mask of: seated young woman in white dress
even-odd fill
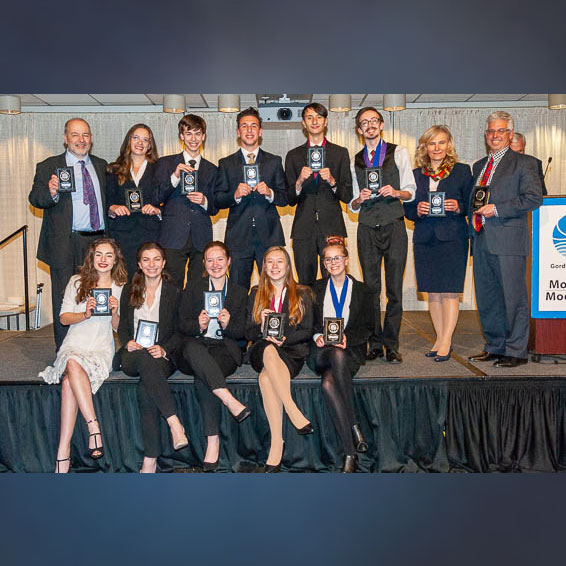
[[[70,468],[71,440],[79,409],[87,424],[89,435],[89,456],[94,459],[102,458],[104,452],[100,426],[94,410],[93,397],[110,373],[114,351],[113,331],[119,327],[119,300],[123,286],[128,278],[121,251],[113,239],[98,239],[91,244],[78,274],[71,277],[66,287],[60,314],[60,323],[70,327],[58,353],[53,366],[49,366],[39,374],[47,383],[54,384],[61,382],[61,430],[56,462],[56,473],[67,473]],[[98,288],[112,289],[108,301],[109,316],[92,316],[98,304],[91,291]]]

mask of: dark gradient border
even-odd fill
[[[293,92],[566,92],[566,75],[563,65],[565,6],[544,0],[524,6],[511,2],[406,1],[401,3],[354,0],[348,2],[291,0],[284,4],[261,2],[161,1],[148,6],[128,0],[117,3],[104,0],[82,7],[69,0],[34,7],[25,2],[4,7],[0,27],[0,46],[3,57],[0,79],[0,92],[278,92],[284,89]],[[66,563],[103,564],[157,563],[242,564],[436,564],[549,564],[562,558],[562,502],[566,491],[563,476],[379,475],[358,476],[283,474],[276,476],[170,474],[153,477],[96,475],[61,478],[39,475],[0,477],[2,508],[0,515],[1,558],[4,564]]]

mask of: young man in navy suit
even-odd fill
[[[188,260],[187,281],[200,280],[202,276],[204,247],[212,238],[212,226],[211,217],[217,213],[214,197],[217,167],[202,157],[201,151],[206,138],[206,123],[203,118],[194,114],[187,114],[180,121],[178,125],[180,139],[185,149],[181,153],[160,158],[156,164],[155,175],[156,189],[154,193],[154,206],[164,203],[162,215],[163,219],[159,244],[165,249],[167,261],[167,269],[179,287],[184,287],[186,265]],[[183,195],[181,182],[182,172],[196,171],[197,177],[197,185],[195,191]]]
[[[231,252],[232,262],[230,276],[235,282],[248,290],[255,262],[261,273],[264,253],[269,247],[278,245],[285,246],[285,239],[276,206],[287,206],[287,200],[284,175],[281,158],[260,149],[260,140],[262,133],[262,122],[258,111],[251,107],[237,114],[237,134],[241,148],[233,154],[220,160],[218,171],[215,194],[216,204],[219,209],[229,208],[229,212],[224,242]],[[247,181],[243,178],[245,165],[256,165],[259,178]]]
[[[33,206],[44,210],[43,219],[37,253],[37,258],[49,265],[50,271],[53,315],[53,327],[56,349],[60,347],[69,329],[58,321],[65,288],[69,280],[83,262],[86,251],[92,242],[105,234],[106,224],[106,170],[107,162],[89,153],[92,146],[92,136],[89,124],[81,118],[72,118],[65,123],[63,138],[66,150],[63,154],[50,157],[37,165],[29,200]],[[73,168],[75,183],[74,192],[59,192],[59,180],[56,173],[57,168]]]
[[[409,202],[415,199],[416,186],[408,150],[391,143],[386,143],[382,136],[384,121],[382,116],[374,107],[364,107],[356,114],[356,125],[358,134],[363,137],[366,146],[352,158],[353,198],[349,206],[352,212],[359,213],[357,237],[358,253],[365,282],[373,292],[375,313],[375,330],[368,342],[367,360],[383,357],[383,346],[387,361],[398,364],[403,361],[399,350],[399,338],[402,316],[402,287],[407,255],[408,241],[404,220],[404,208],[402,202]],[[381,167],[382,173],[381,186],[376,197],[366,185],[365,170],[371,167]],[[384,262],[387,305],[382,329],[380,303],[382,262]]]
[[[473,175],[476,180],[476,186],[488,186],[490,194],[488,203],[474,210],[473,204],[475,191],[471,191],[470,224],[476,298],[482,331],[486,340],[484,351],[467,359],[474,362],[493,361],[496,367],[513,368],[528,362],[528,345],[530,316],[526,277],[526,260],[529,250],[528,213],[542,204],[542,189],[535,158],[511,150],[510,143],[514,133],[513,119],[507,112],[499,111],[488,116],[485,133],[485,138],[489,151],[489,155],[473,164]]]
[[[323,276],[326,272],[323,265],[321,253],[325,246],[327,236],[336,235],[346,238],[347,235],[340,202],[347,204],[352,199],[352,181],[349,164],[349,157],[347,149],[328,141],[325,136],[328,120],[328,111],[322,104],[312,103],[305,106],[302,112],[302,125],[308,139],[305,143],[289,151],[285,161],[285,171],[287,182],[289,206],[297,205],[292,228],[294,261],[300,284],[312,286],[317,278],[319,263]],[[319,146],[324,148],[324,166],[318,171],[313,171],[308,162],[309,147]]]

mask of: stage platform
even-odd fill
[[[428,312],[405,312],[403,319],[400,350],[404,363],[392,365],[380,359],[363,365],[354,382],[356,411],[371,450],[360,456],[360,471],[369,472],[561,471],[566,468],[566,370],[561,357],[542,357],[541,363],[531,363],[514,369],[498,369],[490,363],[468,363],[467,356],[481,351],[483,344],[476,312],[462,311],[454,339],[454,355],[447,363],[437,363],[424,356],[434,341]],[[55,358],[51,326],[32,332],[0,331],[0,471],[52,472],[59,431],[59,386],[47,385],[36,375]],[[95,406],[102,425],[106,454],[97,462],[86,457],[87,433],[83,422],[76,427],[72,450],[74,471],[137,472],[143,456],[137,397],[137,380],[115,371],[95,397]],[[293,394],[302,410],[311,420],[317,432],[309,437],[298,436],[289,422],[285,422],[286,445],[283,470],[297,472],[330,472],[339,470],[342,460],[337,437],[320,390],[320,379],[305,366],[293,383]],[[220,471],[258,472],[267,455],[269,433],[254,370],[245,364],[227,381],[236,396],[253,410],[252,416],[240,426],[224,410],[221,425],[222,442]],[[181,419],[190,436],[189,448],[173,453],[165,424],[162,428],[163,457],[159,461],[160,471],[199,471],[205,448],[198,403],[194,394],[193,378],[177,372],[170,380]]]

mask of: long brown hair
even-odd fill
[[[79,304],[87,299],[92,289],[95,288],[98,282],[99,275],[94,266],[94,258],[97,247],[104,244],[110,245],[113,249],[115,257],[115,262],[111,272],[112,281],[118,285],[124,285],[127,281],[127,272],[121,250],[115,240],[110,238],[102,238],[96,240],[90,245],[85,257],[84,263],[79,267],[79,287],[75,303]]]
[[[306,302],[310,296],[311,292],[309,288],[305,286],[299,285],[295,282],[292,272],[290,256],[283,246],[273,246],[268,249],[264,255],[262,271],[259,282],[255,298],[253,309],[253,319],[258,325],[261,321],[261,314],[262,310],[270,308],[271,304],[271,300],[274,295],[274,288],[266,272],[266,259],[271,252],[280,251],[284,254],[287,265],[287,270],[285,284],[287,288],[287,295],[289,302],[289,324],[296,325],[300,323],[305,314],[306,308]]]
[[[133,277],[130,285],[129,304],[135,308],[139,308],[143,305],[145,298],[146,286],[144,274],[139,265]],[[164,249],[157,242],[148,242],[141,245],[138,249],[136,256],[136,263],[140,264],[143,253],[149,250],[156,249],[165,261],[166,258]],[[161,276],[162,280],[167,281],[171,281],[171,276],[166,271],[162,271]]]
[[[128,131],[123,141],[120,149],[120,153],[116,161],[108,165],[107,172],[117,174],[119,186],[123,185],[130,176],[130,170],[132,165],[130,139],[137,128],[149,131],[150,144],[145,157],[149,163],[155,163],[159,157],[156,147],[154,136],[150,127],[142,123],[138,123],[131,127]]]

